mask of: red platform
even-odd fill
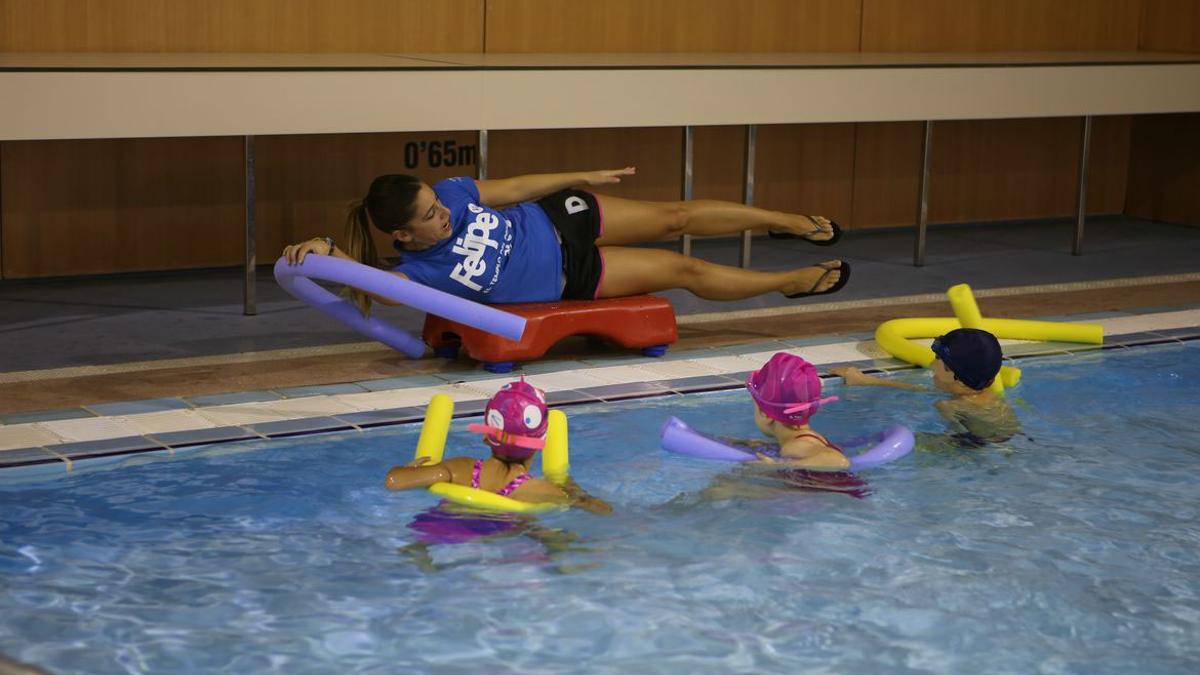
[[[638,348],[648,356],[662,356],[668,345],[677,341],[677,327],[672,307],[665,299],[655,296],[641,295],[589,301],[568,300],[555,302],[500,305],[496,307],[526,318],[526,325],[521,341],[514,341],[430,314],[426,317],[423,333],[424,340],[441,356],[456,356],[460,345],[473,358],[484,363],[487,370],[494,372],[510,372],[514,362],[538,359],[562,338],[574,335],[600,336],[626,348]]]

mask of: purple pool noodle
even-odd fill
[[[290,265],[283,256],[275,263],[274,272],[276,280],[288,293],[372,339],[382,342],[412,358],[419,358],[424,354],[425,346],[422,340],[376,317],[364,317],[355,305],[323,288],[311,280],[315,278],[351,286],[414,308],[514,340],[520,340],[527,321],[522,317],[458,297],[368,266],[335,257],[309,254],[301,265]]]
[[[870,439],[876,444],[863,453],[850,457],[851,469],[856,470],[874,468],[898,459],[910,453],[913,448],[915,440],[911,430],[901,425],[894,425],[875,435]]]
[[[754,460],[757,456],[749,448],[742,449],[714,439],[691,429],[688,425],[677,418],[671,417],[663,424],[660,441],[661,447],[668,451],[704,459],[741,462]],[[895,425],[879,433],[857,440],[857,445],[874,442],[874,446],[867,451],[849,458],[851,470],[869,469],[891,462],[908,454],[912,450],[914,439],[910,430],[900,425]]]
[[[661,447],[668,451],[704,459],[741,462],[756,460],[756,455],[746,450],[736,448],[694,431],[685,423],[675,417],[670,417],[664,424],[661,430],[660,441]]]

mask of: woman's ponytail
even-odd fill
[[[422,184],[416,177],[399,174],[377,176],[373,181],[365,198],[351,204],[346,221],[344,239],[346,253],[355,260],[366,265],[379,268],[385,267],[385,261],[379,257],[372,234],[372,225],[385,234],[394,235],[395,231],[406,227],[405,223],[411,219],[415,201]],[[348,288],[348,295],[365,316],[369,315],[371,301],[369,296],[358,289]]]
[[[364,201],[359,200],[351,204],[346,220],[344,238],[346,253],[355,260],[363,264],[375,267],[382,267],[372,235],[370,221]],[[364,316],[369,316],[371,301],[370,297],[359,289],[348,287],[347,290],[352,301],[360,310]]]

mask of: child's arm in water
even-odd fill
[[[929,388],[921,385],[867,375],[857,368],[848,366],[831,368],[829,372],[843,378],[845,385],[850,386],[879,386],[918,391],[929,391]]]
[[[512,498],[522,501],[536,503],[558,503],[580,508],[592,513],[607,515],[612,512],[611,506],[604,501],[590,495],[581,488],[572,478],[568,477],[563,484],[557,484],[544,479],[530,479],[524,483],[511,494]]]
[[[463,459],[470,461],[470,458],[454,457],[435,464],[427,465],[430,457],[418,457],[406,465],[393,467],[387,474],[385,484],[388,490],[404,490],[418,488],[427,488],[437,482],[453,482],[454,475],[451,469],[451,463],[460,463]]]

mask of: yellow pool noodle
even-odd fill
[[[430,457],[428,464],[436,464],[442,461],[446,441],[453,413],[453,400],[447,394],[435,394],[427,408],[426,414],[418,441],[414,458]]]
[[[913,343],[909,338],[935,338],[961,326],[957,318],[905,318],[886,321],[877,328],[875,338],[880,347],[896,358],[923,367],[928,367],[936,357],[927,346]],[[979,327],[1002,339],[1039,340],[1099,344],[1103,344],[1103,327],[1096,324],[1079,324],[1021,320],[983,318]],[[1002,368],[1000,375],[1006,386],[1014,386],[1019,378],[1019,370]]]
[[[548,414],[548,431],[542,457],[542,470],[545,478],[557,484],[562,484],[567,479],[569,468],[569,450],[567,417],[561,410],[550,410]]]

